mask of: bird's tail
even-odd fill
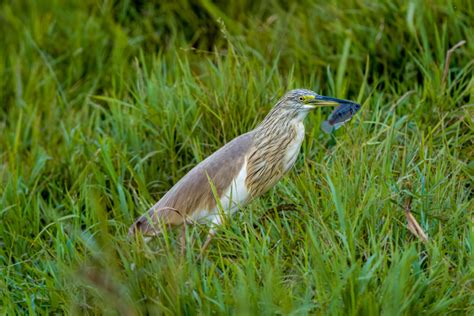
[[[138,218],[130,227],[128,233],[129,236],[132,237],[139,233],[143,235],[144,236],[157,236],[161,234],[161,230],[159,229],[159,225],[153,221],[153,214],[150,212],[148,212]]]
[[[327,120],[325,121],[323,121],[322,125],[321,123],[321,128],[325,133],[329,134],[333,132],[336,129],[333,124],[332,126]]]
[[[144,236],[151,237],[160,235],[164,226],[175,224],[176,219],[181,219],[181,215],[175,215],[178,214],[177,210],[171,207],[163,207],[157,209],[153,208],[140,217],[133,223],[129,229],[128,236],[134,236],[139,233]]]

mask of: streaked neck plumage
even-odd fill
[[[304,135],[304,128],[303,121],[309,111],[278,103],[268,114],[262,122],[254,131],[254,145],[248,157],[246,184],[252,197],[256,197],[264,193],[276,183],[293,165],[302,143]]]

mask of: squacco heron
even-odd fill
[[[158,236],[166,226],[179,225],[189,222],[205,222],[211,224],[210,232],[202,249],[206,248],[215,232],[215,227],[223,222],[224,215],[231,215],[257,197],[265,193],[277,183],[291,168],[295,162],[304,138],[305,130],[303,122],[308,113],[318,107],[325,106],[354,106],[358,109],[359,105],[351,101],[322,96],[312,91],[304,89],[296,89],[288,92],[280,99],[263,120],[255,129],[237,137],[215,152],[192,169],[180,180],[146,213],[137,219],[128,232],[132,235],[138,232],[146,236]]]

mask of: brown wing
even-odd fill
[[[159,234],[158,223],[165,224],[175,225],[183,223],[185,216],[189,216],[195,211],[214,208],[216,204],[209,182],[209,177],[217,191],[218,196],[221,196],[230,185],[232,181],[241,169],[246,156],[253,144],[253,133],[249,132],[235,138],[196,166],[182,178],[146,213],[137,219],[130,229],[128,234],[132,234],[138,230],[147,235],[155,235]]]

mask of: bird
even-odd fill
[[[233,139],[194,167],[184,176],[154,205],[131,225],[128,235],[133,236],[140,234],[147,238],[160,235],[166,227],[198,222],[208,224],[210,228],[208,236],[201,250],[206,249],[216,232],[216,228],[223,223],[226,216],[230,216],[250,202],[270,190],[293,166],[299,153],[305,134],[304,120],[310,112],[319,107],[328,106],[353,106],[356,102],[320,95],[308,89],[294,89],[283,95],[256,128]]]

